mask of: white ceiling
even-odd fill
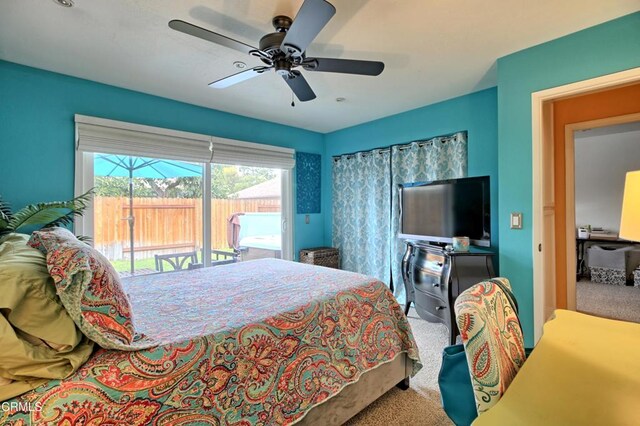
[[[330,0],[338,12],[307,50],[307,55],[385,61],[386,67],[381,76],[373,77],[304,72],[318,99],[291,107],[291,92],[281,78],[272,72],[226,89],[209,89],[208,83],[238,71],[231,64],[239,59],[251,66],[261,65],[259,59],[171,30],[167,24],[170,19],[182,19],[255,46],[262,35],[272,31],[271,18],[279,13],[294,17],[303,0],[76,0],[73,8],[61,8],[51,0],[0,0],[0,58],[14,62],[225,111],[321,132],[329,132],[493,86],[496,82],[496,58],[637,11],[640,7],[638,0],[458,0]],[[336,103],[336,97],[344,97],[347,101]]]

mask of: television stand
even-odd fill
[[[408,314],[412,302],[420,317],[430,322],[437,322],[445,324],[449,331],[449,343],[453,346],[459,333],[455,319],[454,304],[456,298],[463,291],[483,280],[494,277],[493,260],[494,253],[486,252],[464,252],[446,251],[441,247],[423,242],[407,241],[405,253],[402,262],[402,271],[406,294],[405,314]]]

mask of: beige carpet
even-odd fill
[[[401,425],[405,426],[452,425],[452,423],[441,408],[440,396],[437,381],[437,377],[440,369],[442,349],[448,345],[447,329],[441,324],[433,324],[419,318],[413,308],[408,315],[416,341],[418,345],[423,366],[422,370],[411,380],[411,388],[405,391],[395,388],[391,390],[345,424],[352,426],[374,426]]]
[[[640,323],[640,288],[631,286],[621,286],[598,283],[594,283],[590,281],[584,280],[577,283],[576,294],[578,311],[607,318],[636,322]]]

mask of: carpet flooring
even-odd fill
[[[418,426],[441,426],[453,424],[442,409],[437,379],[441,363],[442,349],[448,345],[448,333],[446,327],[441,324],[433,324],[419,318],[415,310],[411,309],[408,316],[419,349],[423,367],[411,381],[409,390],[403,391],[395,387],[346,423],[349,426],[385,426],[389,425]]]
[[[621,286],[598,283],[594,283],[590,281],[584,280],[578,282],[576,290],[577,306],[577,311],[607,318],[636,322],[640,323],[640,288],[631,286]]]

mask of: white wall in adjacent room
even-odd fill
[[[640,122],[626,124],[575,132],[575,159],[576,169],[575,182],[576,222],[577,226],[591,225],[593,227],[600,227],[617,233],[619,229],[625,177],[626,171],[640,170]]]

